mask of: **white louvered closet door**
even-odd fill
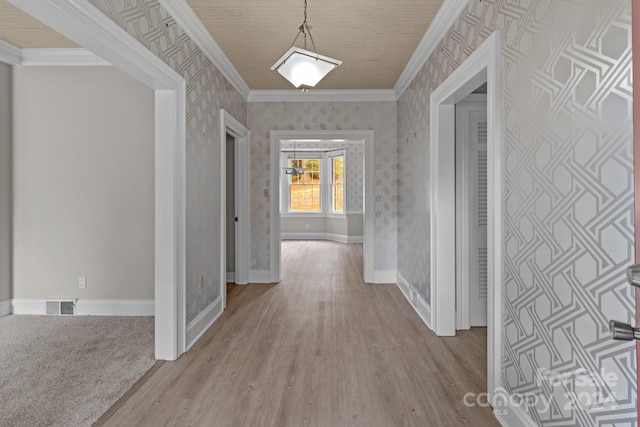
[[[470,165],[473,172],[468,175],[471,180],[470,190],[470,205],[474,211],[470,218],[470,230],[473,235],[469,256],[472,282],[470,288],[470,326],[487,326],[487,286],[488,282],[487,273],[487,125],[486,112],[470,112],[469,128],[470,142]]]

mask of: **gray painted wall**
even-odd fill
[[[399,203],[398,238],[398,271],[429,301],[429,289],[429,101],[431,93],[495,30],[502,30],[502,95],[504,186],[501,202],[505,209],[504,243],[503,315],[501,375],[509,393],[534,396],[552,405],[551,409],[530,408],[529,413],[539,425],[578,425],[582,426],[637,425],[635,344],[611,341],[606,322],[612,318],[634,323],[633,291],[625,282],[624,269],[634,260],[633,235],[631,40],[630,0],[599,1],[541,0],[514,2],[471,0],[466,10],[456,22],[398,102]],[[588,374],[600,375],[602,370],[616,377],[613,385],[595,389],[584,387]],[[615,402],[603,405],[593,399],[594,391]],[[543,372],[565,376],[563,382],[551,382]],[[583,396],[582,403],[571,402],[572,397]]]
[[[250,201],[251,239],[250,265],[252,270],[270,270],[270,215],[273,214],[264,190],[270,186],[270,130],[373,130],[375,134],[374,149],[374,204],[374,244],[375,250],[374,269],[396,271],[397,183],[397,111],[395,102],[318,102],[304,103],[274,102],[272,103],[249,103],[248,108],[248,118],[251,135],[250,159],[251,175]]]
[[[12,74],[11,67],[0,62],[0,302],[6,301],[11,298],[11,238],[12,198],[11,194],[12,180],[11,144],[12,136]]]
[[[68,298],[153,299],[154,293],[154,92],[113,67],[15,67],[14,73],[14,298]],[[78,276],[87,277],[87,289],[79,289]]]
[[[193,320],[220,296],[219,272],[227,266],[220,266],[220,215],[221,201],[219,172],[222,159],[220,159],[219,112],[221,107],[246,126],[247,106],[242,97],[214,66],[157,0],[89,0],[100,10],[184,78],[186,82],[186,302],[186,319],[188,324]],[[200,277],[204,275],[204,288],[200,288]]]

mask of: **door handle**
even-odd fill
[[[235,217],[234,221],[237,223],[238,221],[238,217]]]
[[[630,324],[614,320],[609,320],[609,327],[612,339],[628,341],[633,340],[640,340],[640,328],[631,326]],[[637,287],[640,287],[640,263],[627,267],[626,272],[627,279],[630,284]]]
[[[628,267],[627,266],[626,273],[628,282],[632,285],[637,286],[635,287],[640,287],[640,264],[636,264]]]
[[[622,322],[614,320],[609,320],[609,327],[612,339],[617,340],[631,341],[632,340],[640,340],[640,328],[634,328],[629,324]]]

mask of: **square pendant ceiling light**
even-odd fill
[[[328,57],[297,47],[292,47],[273,65],[271,69],[277,71],[298,89],[312,88],[332,70],[341,64],[341,61]]]
[[[299,31],[290,48],[270,69],[277,71],[291,83],[296,87],[306,92],[313,87],[331,71],[342,63],[342,61],[318,54],[311,33],[311,28],[307,23],[307,0],[304,0],[304,19]],[[304,48],[299,48],[294,46],[301,33],[303,35],[304,43]],[[307,44],[307,35],[313,46],[314,52],[306,50]]]

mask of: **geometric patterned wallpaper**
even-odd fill
[[[219,215],[221,199],[219,192],[219,170],[221,160],[219,154],[219,111],[222,107],[246,126],[247,105],[242,97],[229,83],[184,31],[156,0],[89,0],[96,7],[184,78],[186,82],[186,286],[187,324],[219,297],[219,240]],[[204,275],[204,289],[199,289],[200,275]]]
[[[270,130],[374,130],[374,206],[374,224],[375,228],[374,241],[375,254],[374,265],[375,270],[396,270],[397,231],[397,151],[396,102],[269,102],[255,103],[248,104],[248,120],[251,133],[250,158],[251,174],[250,178],[251,270],[259,271],[270,270],[270,221],[271,209],[268,197],[264,196],[264,189],[270,187]],[[358,183],[351,179],[351,183]]]
[[[429,301],[429,222],[428,189],[429,97],[434,89],[495,30],[502,30],[502,58],[503,178],[504,236],[503,318],[501,374],[506,390],[513,395],[537,398],[537,406],[529,408],[529,415],[541,426],[637,426],[635,344],[611,341],[607,328],[609,318],[634,323],[633,289],[625,282],[624,269],[634,261],[633,234],[631,35],[630,0],[531,0],[527,1],[471,0],[466,10],[456,22],[398,103],[399,200],[398,205],[398,271]]]

